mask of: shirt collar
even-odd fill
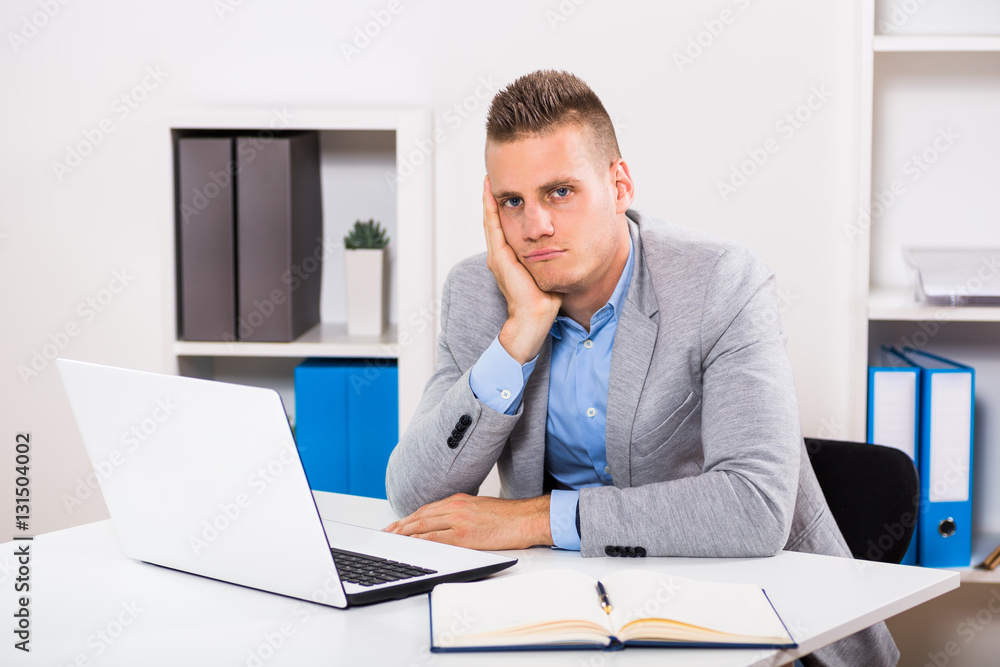
[[[606,305],[596,312],[591,319],[591,332],[596,324],[595,320],[605,320],[619,317],[633,272],[634,260],[634,244],[629,233],[629,252],[625,267],[613,292]],[[568,317],[559,315],[553,323],[550,329],[550,334],[557,339],[561,339],[560,322],[567,323],[571,322],[576,323]],[[606,309],[610,309],[610,318],[604,315]]]

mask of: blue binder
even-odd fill
[[[395,360],[375,359],[308,359],[295,369],[296,441],[311,489],[386,499],[385,476],[388,459],[398,440],[398,369]]]
[[[348,374],[348,473],[350,494],[386,499],[385,479],[388,460],[399,439],[398,416],[398,368],[395,360],[373,359],[352,367]]]
[[[294,375],[296,416],[295,439],[311,489],[349,494],[348,478],[347,421],[347,374],[349,366],[340,360],[318,359],[308,359],[296,367]]]
[[[966,567],[971,565],[972,510],[972,471],[975,373],[973,368],[933,354],[905,346],[902,354],[912,365],[920,369],[921,399],[920,457],[921,463],[921,499],[918,524],[918,551],[920,565],[927,567]]]
[[[897,448],[911,457],[919,473],[920,469],[919,443],[920,397],[920,369],[911,365],[897,350],[882,345],[881,351],[880,366],[868,367],[868,409],[867,442]],[[914,524],[914,532],[901,564],[916,565],[918,561],[919,526]],[[907,521],[910,517],[901,517],[901,521]],[[918,517],[912,517],[915,524]]]

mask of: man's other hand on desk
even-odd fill
[[[549,495],[529,499],[513,500],[475,496],[459,493],[423,506],[412,514],[386,526],[385,531],[474,549],[495,550],[526,548],[536,545],[552,545],[549,516]]]

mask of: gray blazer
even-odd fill
[[[809,464],[802,440],[792,373],[779,323],[774,276],[757,255],[745,247],[628,210],[627,215],[635,253],[633,274],[620,315],[611,357],[606,426],[607,459],[615,486],[584,488],[579,493],[582,556],[605,556],[607,546],[642,547],[649,556],[769,556],[784,549],[851,557]],[[475,494],[495,463],[500,474],[502,498],[530,498],[547,492],[544,456],[551,339],[544,344],[516,414],[505,416],[477,400],[469,385],[470,370],[498,333],[507,317],[506,303],[481,253],[454,266],[444,285],[437,363],[412,422],[389,459],[386,481],[389,501],[400,516],[456,492]],[[881,659],[869,637],[864,647],[864,664],[895,664],[895,645],[880,623]]]

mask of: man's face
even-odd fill
[[[486,164],[493,195],[497,202],[503,232],[509,245],[543,291],[571,294],[584,293],[599,282],[609,270],[621,236],[616,227],[615,187],[610,165],[600,165],[588,146],[589,132],[575,125],[568,125],[554,133],[501,144],[489,143],[486,152]]]

